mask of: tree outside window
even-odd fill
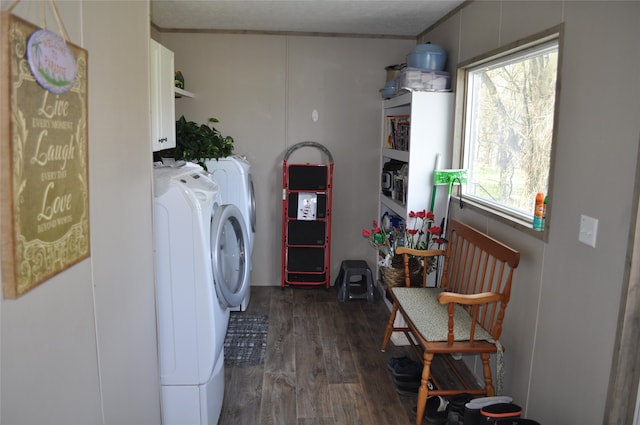
[[[558,37],[551,40],[497,57],[492,57],[465,67],[465,99],[464,152],[463,167],[468,170],[468,182],[463,188],[463,195],[479,202],[486,208],[493,209],[525,221],[531,221],[536,193],[548,193],[549,177],[552,147],[558,70]]]

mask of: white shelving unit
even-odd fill
[[[379,189],[379,215],[380,219],[386,212],[407,220],[410,211],[430,210],[433,191],[433,173],[435,169],[451,169],[452,141],[452,123],[454,94],[446,92],[414,92],[401,95],[383,102],[381,115],[382,137],[381,143],[380,170],[390,161],[394,160],[406,165],[407,176],[402,182],[403,194],[384,195],[382,184]],[[408,117],[408,150],[400,150],[389,147],[388,117]],[[437,191],[435,212],[437,224],[445,216],[447,196],[446,189]]]

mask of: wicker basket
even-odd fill
[[[391,267],[382,267],[381,271],[383,283],[387,286],[405,286],[405,277],[404,260],[402,255],[396,255],[392,258]],[[414,286],[414,282],[418,282],[418,286],[422,284],[422,269],[418,260],[410,257],[409,266],[411,277],[411,285]]]
[[[386,286],[405,286],[405,276],[404,269],[395,268],[391,267],[382,267],[381,271],[383,282]],[[411,272],[411,286],[422,286],[422,269],[415,272]]]
[[[395,255],[391,263],[393,267],[381,267],[380,270],[383,283],[387,286],[406,286],[405,277],[404,262],[401,255]],[[419,260],[412,257],[409,264],[411,278],[410,278],[411,287],[420,287],[423,283],[423,267]],[[435,258],[431,257],[431,263],[426,273],[431,273],[435,268]]]

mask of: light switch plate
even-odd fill
[[[583,215],[581,215],[579,237],[579,241],[585,244],[595,248],[596,244],[598,225],[598,219]]]

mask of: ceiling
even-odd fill
[[[414,38],[466,0],[459,0],[297,0],[151,0],[151,23],[161,30],[190,30],[244,32],[309,33]]]

